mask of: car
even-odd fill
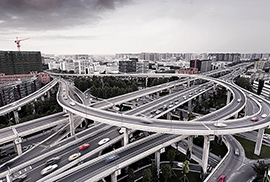
[[[132,137],[129,142],[131,143],[135,141],[136,139],[133,137]]]
[[[118,159],[119,158],[121,157],[118,155],[113,155],[111,156],[107,158],[106,158],[105,162],[108,163],[112,162]]]
[[[106,143],[111,139],[109,138],[105,138],[101,140],[98,142],[98,145],[102,145]]]
[[[223,174],[218,178],[218,182],[224,182],[226,178],[227,177]]]
[[[261,114],[263,115],[260,117],[265,118],[268,116],[266,114]]]
[[[74,160],[81,156],[81,155],[80,151],[79,153],[72,154],[68,159],[70,161]]]
[[[236,148],[234,152],[235,154],[235,155],[239,156],[240,153],[238,148]]]
[[[253,122],[258,121],[258,118],[257,117],[253,117],[252,119],[251,117],[251,121],[255,121]]]
[[[123,134],[125,129],[120,127],[117,129],[120,134]]]
[[[72,106],[75,106],[76,105],[75,102],[70,102],[71,107]]]
[[[175,105],[170,104],[169,107],[170,108],[174,106]]]
[[[16,177],[12,179],[12,182],[20,182],[24,181],[27,177],[27,175],[26,174],[22,174],[22,175]]]
[[[237,102],[241,102],[241,99],[237,99]]]
[[[262,103],[262,100],[260,99],[257,100],[261,103]]]
[[[46,166],[51,165],[58,163],[61,159],[61,157],[54,157],[46,161]]]
[[[158,110],[157,109],[156,114],[160,114],[161,112],[162,111]]]
[[[89,144],[84,144],[80,146],[79,149],[80,150],[82,150],[87,148],[91,145]]]
[[[60,130],[59,134],[61,135],[65,133],[67,129],[65,128],[61,130]]]
[[[41,171],[41,175],[44,175],[49,173],[56,169],[58,166],[57,164],[53,164],[55,165],[51,165],[45,168]]]

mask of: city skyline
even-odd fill
[[[30,37],[30,39],[21,42],[21,51],[41,51],[42,53],[63,54],[109,54],[126,53],[149,52],[191,52],[195,53],[210,52],[237,52],[241,53],[250,52],[269,52],[270,40],[268,33],[270,28],[269,21],[270,14],[267,8],[270,2],[264,0],[256,1],[250,0],[237,2],[230,0],[219,2],[212,0],[203,1],[193,0],[156,0],[145,1],[139,0],[95,0],[89,1],[83,0],[79,1],[65,0],[38,0],[34,1],[28,0],[11,1],[7,0],[2,0],[0,3],[0,26],[1,24],[0,50],[5,50],[16,51],[17,49],[15,42],[16,37],[23,38]]]

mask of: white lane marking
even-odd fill
[[[209,130],[212,130],[208,127],[203,123],[202,124]]]

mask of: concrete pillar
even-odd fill
[[[43,101],[45,100],[44,95],[41,96],[41,97],[42,102]]]
[[[160,96],[160,92],[157,92],[157,100]]]
[[[146,77],[146,82],[145,87],[147,87],[148,81],[148,77]]]
[[[158,152],[155,152],[155,165],[156,163],[158,177],[159,177],[160,167],[160,151],[156,151]]]
[[[172,88],[169,89],[169,94],[173,93],[172,92]]]
[[[257,136],[256,143],[255,147],[254,154],[259,156],[261,151],[262,142],[263,136],[265,129],[263,128],[261,129],[259,129]]]
[[[129,139],[128,134],[128,128],[125,128],[124,126],[124,140],[123,138],[124,143],[123,146],[126,146],[127,145],[129,141],[127,140]]]
[[[191,111],[191,106],[192,100],[189,100],[188,103],[188,111]]]
[[[74,114],[70,112],[69,113],[69,117],[70,131],[71,136],[73,136],[75,133],[74,120]]]
[[[16,145],[16,149],[18,153],[18,155],[21,155],[22,153],[22,149],[21,145],[22,141],[21,137],[18,136],[14,141],[15,147]]]
[[[112,173],[111,176],[111,182],[117,182],[117,178],[116,171]]]
[[[50,91],[47,92],[47,97],[50,98]]]
[[[11,182],[10,173],[10,168],[8,166],[8,174],[6,176],[6,180],[7,182]]]
[[[201,105],[202,99],[202,95],[199,95],[199,102]]]
[[[32,113],[35,114],[35,106],[34,102],[31,103],[33,107],[33,109]]]
[[[190,160],[192,156],[193,140],[194,136],[189,136],[188,139],[188,148],[190,152]]]
[[[204,141],[203,150],[202,161],[202,165],[203,173],[205,174],[207,171],[207,167],[209,155],[210,141],[214,140],[214,136],[204,136]]]
[[[172,114],[173,113],[169,112],[167,114],[167,120],[171,120],[171,116]]]
[[[132,100],[132,107],[135,108],[136,106],[136,100]]]
[[[228,105],[230,103],[231,93],[228,89],[227,92],[227,101],[226,105]]]
[[[19,118],[18,111],[16,110],[13,111],[15,121],[17,125],[19,122]]]
[[[190,87],[190,77],[188,77],[187,87]]]

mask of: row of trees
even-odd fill
[[[77,78],[74,80],[75,86],[83,92],[87,90],[88,89],[90,89],[90,93],[94,96],[99,98],[103,98],[105,99],[113,97],[138,90],[138,85],[136,81],[134,79],[124,80],[111,76],[101,77],[93,76],[93,78],[92,79],[88,78]]]
[[[155,163],[153,161],[151,167],[144,170],[142,175],[143,177],[142,181],[144,182],[148,182],[163,181],[167,182],[168,179],[172,177],[173,172],[175,176],[177,176],[172,169],[173,165],[173,161],[175,161],[177,153],[175,149],[173,148],[169,148],[166,152],[166,157],[170,162],[169,164],[163,165],[161,167],[161,174],[160,172],[161,178],[158,179],[157,167]],[[183,171],[184,175],[180,178],[184,179],[187,179],[186,175],[189,171],[189,161],[185,161],[183,167]],[[128,182],[134,182],[135,178],[134,170],[131,168],[129,168],[128,175]]]

